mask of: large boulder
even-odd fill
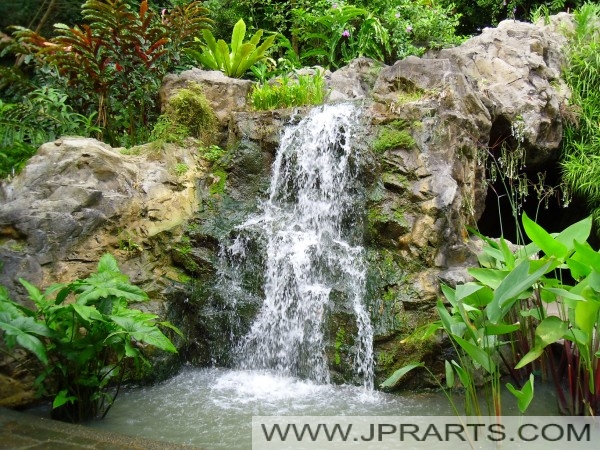
[[[166,152],[149,148],[139,149],[139,154],[125,154],[94,139],[74,138],[66,137],[55,142],[44,144],[22,172],[11,181],[0,184],[0,258],[3,262],[3,269],[0,273],[0,284],[6,285],[14,296],[18,297],[25,292],[17,281],[19,276],[43,287],[54,282],[69,281],[92,272],[100,256],[108,251],[117,253],[134,281],[152,292],[160,291],[160,279],[165,273],[163,256],[154,253],[153,245],[165,234],[176,233],[197,208],[195,192],[195,180],[198,175],[197,160],[192,149],[173,148]]]

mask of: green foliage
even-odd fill
[[[141,289],[129,283],[128,277],[121,273],[114,257],[106,253],[99,261],[96,273],[71,283],[53,285],[43,293],[25,280],[20,279],[35,306],[33,310],[11,301],[5,288],[0,288],[0,330],[9,349],[19,345],[31,352],[46,366],[46,370],[38,377],[38,382],[49,381],[54,387],[53,415],[57,418],[77,422],[100,416],[104,417],[115,400],[121,383],[132,370],[147,362],[145,354],[151,347],[173,353],[177,351],[171,342],[160,330],[158,324],[181,333],[168,322],[156,322],[158,316],[129,307],[131,303],[147,301],[148,297]],[[112,393],[111,386],[116,386],[116,393]]]
[[[335,5],[320,13],[312,13],[302,10],[295,10],[296,18],[300,25],[299,39],[306,50],[301,53],[301,58],[304,63],[313,62],[331,67],[338,67],[360,56],[365,56],[382,61],[391,51],[389,44],[388,32],[377,18],[366,9],[348,5]]]
[[[73,112],[72,108],[67,103],[67,96],[60,91],[49,87],[44,87],[30,92],[19,104],[3,103],[0,99],[0,179],[12,175],[21,169],[35,152],[38,146],[46,142],[51,141],[62,135],[78,135],[89,136],[99,131],[93,123],[93,116],[87,117]]]
[[[295,24],[300,52],[304,64],[319,64],[331,67],[338,67],[359,56],[366,56],[382,62],[390,63],[410,55],[421,55],[428,49],[454,45],[462,40],[454,35],[460,14],[456,14],[453,5],[443,6],[435,2],[415,2],[408,0],[377,2],[358,2],[354,5],[338,2],[320,9],[316,8],[294,8]]]
[[[190,136],[190,131],[185,125],[174,122],[172,118],[166,114],[162,114],[157,120],[153,127],[150,137],[151,141],[173,143],[182,146],[186,137]]]
[[[596,224],[600,223],[600,129],[598,122],[600,111],[600,5],[593,3],[587,3],[575,12],[576,25],[574,34],[570,36],[569,57],[569,64],[564,76],[572,92],[571,103],[578,113],[576,120],[568,123],[565,129],[563,143],[563,153],[561,162],[564,182],[569,186],[573,193],[586,201],[595,219]]]
[[[398,120],[380,128],[377,139],[373,143],[373,150],[378,153],[382,153],[388,150],[398,148],[410,148],[415,145],[415,141],[407,129],[406,131],[407,125],[405,121]]]
[[[268,110],[298,106],[317,105],[323,103],[325,95],[325,82],[322,70],[317,69],[313,75],[297,75],[296,79],[291,79],[285,76],[274,79],[268,83],[255,86],[251,94],[251,100],[253,108],[257,110]]]
[[[65,79],[71,104],[78,112],[89,116],[95,112],[97,124],[102,130],[102,139],[114,145],[129,145],[145,141],[148,136],[149,125],[157,116],[156,94],[164,75],[171,66],[179,62],[181,49],[190,45],[195,34],[208,25],[208,19],[203,15],[207,12],[197,0],[186,6],[173,8],[171,12],[162,16],[150,9],[146,0],[142,1],[134,11],[125,0],[88,0],[82,6],[82,14],[85,24],[73,27],[62,24],[56,24],[57,36],[49,41],[31,30],[18,28],[14,35],[21,49],[19,53],[31,55],[41,71],[55,70],[55,81],[59,86]]]
[[[209,69],[222,71],[227,76],[235,78],[240,78],[255,64],[265,59],[265,53],[273,43],[276,37],[274,34],[266,37],[260,45],[259,44],[263,34],[263,30],[259,30],[252,36],[248,42],[244,42],[246,31],[246,24],[241,18],[234,27],[230,47],[222,38],[217,41],[211,31],[207,30],[202,30],[203,35],[206,45],[201,45],[201,51],[194,49],[189,49],[185,52],[192,58],[205,67]]]
[[[196,83],[189,83],[186,88],[179,89],[168,101],[164,114],[175,127],[185,127],[191,136],[201,139],[204,142],[209,142],[216,132],[217,124],[217,118],[204,94],[202,86]],[[182,132],[183,128],[178,128]]]
[[[217,145],[212,145],[200,148],[200,152],[203,158],[208,161],[212,163],[216,162],[219,159],[223,156],[225,152],[222,148]]]
[[[209,187],[209,191],[211,195],[215,195],[222,194],[225,189],[227,177],[227,173],[223,168],[217,167],[213,170],[213,174],[216,178],[216,182],[215,180]]]
[[[452,4],[443,5],[439,2],[430,2],[428,6],[423,2],[402,1],[391,7],[384,12],[384,23],[389,32],[390,46],[394,50],[386,62],[392,62],[398,59],[402,59],[410,55],[422,56],[428,49],[437,49],[459,44],[465,39],[457,35],[456,31],[462,14],[455,11],[461,11]]]
[[[597,415],[600,410],[600,377],[598,332],[600,324],[600,254],[586,242],[590,234],[592,222],[589,217],[553,236],[523,214],[523,228],[531,243],[512,252],[502,238],[498,243],[487,238],[480,260],[481,267],[468,270],[476,281],[458,285],[454,288],[443,286],[443,293],[450,306],[450,310],[439,300],[437,307],[440,319],[418,334],[427,337],[439,330],[443,330],[455,346],[457,358],[446,362],[448,387],[454,387],[454,375],[458,376],[465,391],[466,414],[482,414],[475,388],[474,370],[483,370],[489,415],[501,415],[500,391],[501,363],[505,366],[513,379],[521,388],[507,387],[517,398],[520,409],[524,411],[533,398],[533,382],[531,376],[534,369],[545,369],[554,380],[561,413],[572,415]],[[554,276],[557,269],[568,272],[575,283],[567,285]],[[562,356],[559,366],[549,346],[561,341]],[[514,359],[509,358],[506,349],[510,349]]]

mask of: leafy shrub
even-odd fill
[[[416,2],[408,0],[357,2],[353,5],[337,2],[322,8],[294,8],[295,22],[299,50],[304,64],[319,64],[331,67],[338,67],[359,56],[366,56],[376,60],[390,64],[409,55],[422,55],[426,50],[459,43],[462,39],[456,36],[455,32],[460,15],[456,13],[453,5],[444,6],[436,2]]]
[[[248,42],[244,42],[246,27],[244,20],[240,19],[234,27],[231,39],[230,48],[225,41],[221,39],[217,41],[209,30],[202,30],[203,35],[206,45],[202,45],[199,51],[195,49],[189,49],[185,52],[204,67],[214,70],[220,70],[227,76],[235,78],[240,78],[255,64],[265,59],[265,53],[273,43],[276,37],[274,34],[269,36],[259,45],[261,39],[263,34],[263,30],[259,30],[252,36]]]
[[[99,261],[97,271],[86,278],[66,284],[55,284],[43,293],[25,280],[21,280],[36,308],[32,310],[10,300],[6,289],[0,286],[0,330],[9,349],[19,345],[32,352],[47,368],[38,378],[39,383],[47,379],[55,385],[53,407],[53,417],[64,420],[78,422],[106,415],[118,395],[120,384],[134,368],[139,368],[141,364],[148,364],[144,354],[152,347],[175,354],[176,350],[171,341],[160,331],[158,324],[181,333],[168,322],[156,322],[157,316],[130,307],[130,303],[146,301],[148,297],[141,289],[129,283],[127,276],[121,273],[113,256],[106,254]],[[117,388],[113,395],[110,388],[113,384]]]
[[[365,9],[349,5],[334,5],[320,14],[310,13],[300,10],[295,11],[298,21],[303,24],[299,36],[305,50],[301,54],[302,62],[315,62],[331,67],[338,67],[360,56],[365,56],[382,61],[390,52],[388,31],[384,28],[378,18]]]
[[[274,79],[267,83],[256,85],[250,95],[253,108],[257,110],[269,110],[296,106],[317,105],[323,103],[325,96],[325,83],[322,70],[317,69],[314,75],[298,75],[295,80],[285,76]]]
[[[163,77],[171,65],[180,62],[180,51],[190,45],[195,35],[210,22],[205,16],[208,11],[197,1],[173,8],[170,13],[158,14],[149,8],[147,0],[141,1],[138,9],[132,10],[126,0],[87,0],[82,6],[83,25],[71,27],[61,24],[56,25],[58,36],[49,41],[30,30],[18,28],[15,35],[22,54],[29,54],[38,65],[40,71],[55,68],[58,74],[57,85],[66,80],[71,105],[80,113],[87,115],[95,113],[98,126],[103,130],[101,138],[114,145],[129,145],[144,141],[148,136],[149,125],[157,118],[156,95]]]
[[[67,96],[58,90],[49,87],[45,87],[31,92],[18,104],[0,102],[0,179],[13,175],[21,169],[41,144],[53,140],[62,135],[77,135],[90,136],[100,131],[93,123],[94,116],[88,117],[75,113],[67,103]]]

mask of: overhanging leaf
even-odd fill
[[[566,333],[568,329],[568,323],[555,316],[548,316],[537,326],[535,333],[535,341],[534,346],[519,362],[515,367],[515,369],[519,369],[537,359],[543,353],[544,348],[562,338]]]
[[[412,370],[419,367],[423,367],[425,365],[421,362],[417,363],[412,363],[405,366],[397,370],[388,378],[383,382],[380,385],[381,388],[387,387],[390,388],[395,386],[402,377]]]
[[[567,255],[568,251],[567,247],[562,243],[554,238],[539,225],[530,219],[525,212],[523,212],[522,219],[523,226],[528,237],[548,256],[553,256],[560,260],[564,259]]]

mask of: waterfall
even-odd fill
[[[297,124],[288,126],[284,131],[273,167],[268,199],[262,204],[259,212],[237,228],[238,236],[223,252],[232,262],[244,257],[249,240],[260,238],[265,251],[264,302],[250,330],[243,338],[237,350],[238,366],[242,369],[272,369],[280,373],[308,378],[321,383],[329,383],[329,373],[325,349],[324,331],[333,307],[332,296],[342,302],[342,308],[355,319],[356,334],[352,351],[355,375],[369,388],[373,382],[372,330],[368,313],[364,305],[366,269],[360,213],[365,209],[358,178],[361,156],[355,141],[360,125],[360,109],[350,103],[316,108]]]

